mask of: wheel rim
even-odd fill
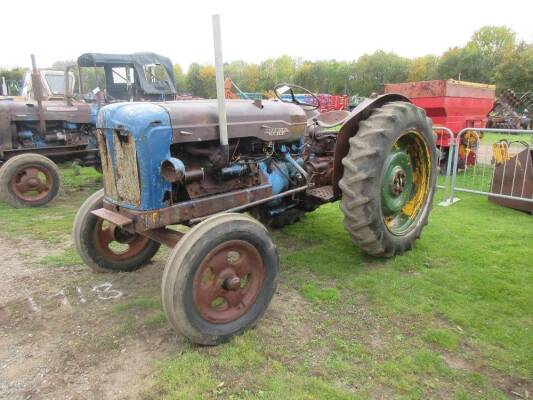
[[[417,131],[408,131],[399,137],[393,146],[386,160],[381,180],[381,207],[384,222],[390,232],[396,235],[402,235],[408,232],[416,226],[421,216],[429,194],[431,164],[429,148],[421,133]]]
[[[143,251],[150,244],[150,239],[141,235],[130,233],[102,219],[98,219],[94,231],[94,242],[101,255],[112,261],[123,261],[134,257]]]
[[[263,285],[264,279],[264,270],[262,258],[255,246],[246,241],[238,240],[232,240],[219,245],[208,253],[197,270],[194,277],[193,296],[195,305],[199,313],[205,320],[215,323],[226,323],[236,320],[246,313],[253,305]]]
[[[30,202],[35,202],[44,199],[51,191],[53,183],[53,178],[51,172],[45,167],[38,165],[25,165],[18,169],[12,176],[10,182],[10,190],[20,199]]]

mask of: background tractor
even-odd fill
[[[170,59],[151,53],[140,53],[125,55],[86,53],[79,57],[76,65],[67,67],[64,71],[38,70],[33,55],[31,75],[27,75],[21,99],[6,99],[0,101],[0,196],[13,207],[33,207],[45,205],[56,197],[60,188],[60,177],[55,161],[77,160],[81,165],[100,165],[95,134],[96,116],[99,109],[106,104],[119,101],[153,101],[174,99],[176,93],[172,65]]]

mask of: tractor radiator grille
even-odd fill
[[[126,132],[118,130],[113,130],[111,134],[105,134],[99,128],[97,136],[102,166],[102,170],[104,179],[104,189],[106,197],[110,198],[119,203],[125,203],[136,206],[140,205],[141,194],[135,142],[132,137]]]

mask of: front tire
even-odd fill
[[[103,207],[104,190],[102,189],[93,194],[83,203],[75,217],[73,232],[73,238],[77,252],[87,265],[96,272],[133,271],[141,267],[150,261],[160,248],[160,244],[139,234],[132,234],[95,216],[90,212]]]
[[[0,193],[3,200],[7,203],[16,208],[33,207],[41,207],[51,202],[58,196],[61,184],[60,174],[58,168],[54,162],[48,158],[39,154],[29,153],[18,155],[8,160],[0,169]]]
[[[162,282],[162,298],[164,311],[172,326],[194,343],[205,345],[215,345],[221,343],[255,325],[266,310],[276,290],[279,260],[277,252],[268,232],[258,221],[241,214],[220,214],[204,221],[187,232],[173,249],[164,271]]]
[[[437,170],[436,146],[430,120],[426,118],[424,110],[406,102],[392,102],[374,110],[369,118],[361,122],[357,134],[350,139],[350,149],[348,154],[342,161],[344,168],[343,176],[339,183],[342,194],[341,208],[345,217],[344,223],[354,243],[368,254],[380,257],[391,257],[412,248],[414,242],[420,235],[423,228],[427,223],[436,184]]]

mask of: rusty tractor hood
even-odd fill
[[[84,103],[75,103],[71,106],[67,106],[64,101],[42,101],[43,105],[45,120],[54,120],[65,121],[75,123],[91,123],[91,105]],[[6,118],[10,121],[39,121],[37,102],[33,101],[8,101],[0,101],[0,115]]]
[[[263,101],[257,104],[250,100],[227,100],[226,103],[229,138],[256,137],[266,141],[295,141],[305,132],[307,118],[305,111],[300,107],[293,104],[289,104],[278,101]],[[178,143],[205,141],[211,140],[215,141],[219,140],[218,113],[217,100],[192,100],[169,102],[159,104],[169,113],[173,136],[173,142]]]

